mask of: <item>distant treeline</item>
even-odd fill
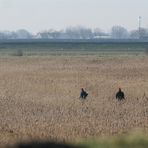
[[[114,26],[112,27],[110,32],[106,32],[98,28],[92,29],[84,27],[78,26],[76,27],[70,27],[63,30],[54,30],[52,29],[36,33],[37,34],[33,34],[23,29],[16,31],[1,31],[0,34],[0,40],[19,39],[49,39],[53,40],[55,39],[59,40],[64,39],[73,39],[83,40],[107,39],[148,39],[148,29],[146,28],[137,28],[139,29],[129,31],[125,28],[121,26]]]

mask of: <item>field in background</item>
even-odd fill
[[[76,141],[82,138],[100,137],[124,134],[131,130],[138,128],[147,133],[148,129],[148,56],[102,56],[102,57],[89,55],[85,56],[37,56],[32,57],[26,56],[18,57],[8,56],[0,58],[0,140],[0,144],[14,143],[14,142],[31,139],[48,140],[53,139],[57,141]],[[118,102],[115,98],[115,94],[119,87],[121,87],[125,93],[126,101]],[[79,101],[79,95],[81,87],[85,88],[89,95],[86,101]]]
[[[6,42],[0,42],[0,56],[23,56],[21,55],[28,56],[38,56],[57,55],[77,55],[75,56],[82,55],[128,55],[126,54],[135,55],[148,54],[148,42],[143,43],[133,42],[122,43],[120,42],[113,43],[113,42],[108,43],[98,42],[77,42],[72,41],[66,42],[57,42],[59,41],[51,42],[26,42],[24,41],[20,42],[16,42],[10,41],[12,42],[8,42],[4,41]]]

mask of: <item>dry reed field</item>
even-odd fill
[[[118,56],[113,57],[81,56],[77,57],[73,56],[50,56],[44,57],[40,56],[38,57],[4,57],[0,59],[0,144],[8,144],[21,141],[37,139],[42,140],[50,140],[71,142],[79,140],[83,138],[100,137],[122,134],[134,129],[140,129],[147,133],[148,129],[148,56]],[[115,95],[119,87],[121,87],[125,93],[126,99],[127,100],[119,102],[115,99]],[[79,94],[82,87],[89,93],[87,100],[83,101],[79,100]]]

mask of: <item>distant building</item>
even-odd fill
[[[95,36],[92,38],[97,39],[110,39],[112,37],[109,35],[103,35],[101,36]]]

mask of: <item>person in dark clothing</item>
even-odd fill
[[[80,94],[80,99],[86,99],[86,98],[88,95],[89,94],[85,91],[84,90],[82,87]]]
[[[116,94],[116,99],[118,99],[120,101],[124,99],[125,99],[124,92],[121,91],[121,88],[119,88],[119,90]]]

